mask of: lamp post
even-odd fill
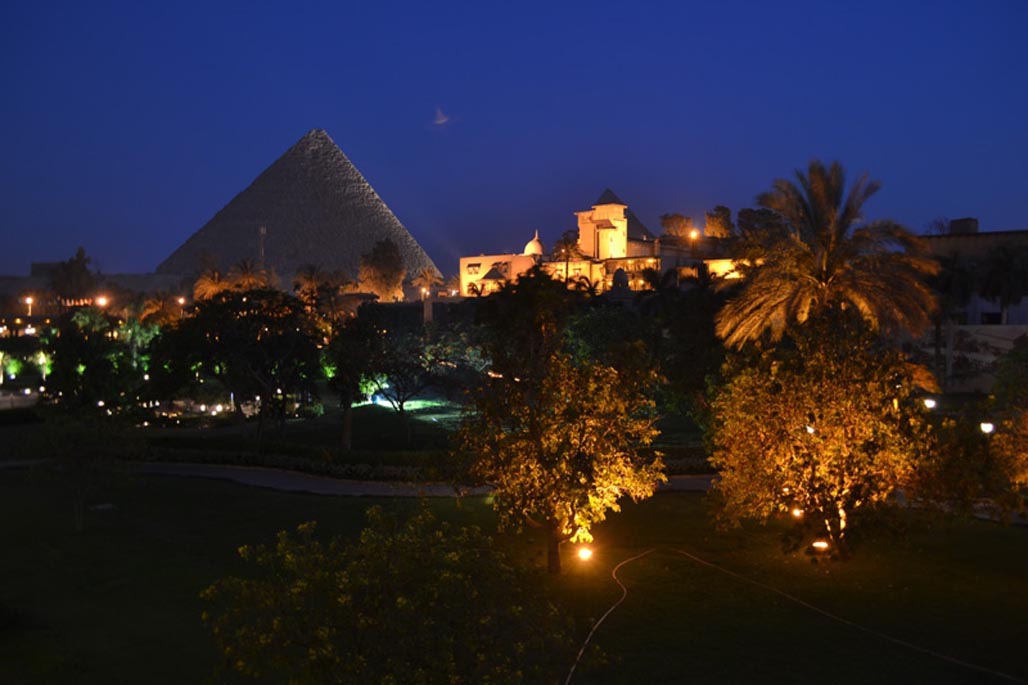
[[[26,296],[24,301],[27,306],[27,317],[32,317],[32,307],[35,299],[31,296]]]

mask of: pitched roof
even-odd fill
[[[635,214],[611,189],[606,188],[594,204],[594,206],[606,204],[618,204],[626,206],[626,217],[628,221],[628,235],[629,239],[650,241],[655,240],[656,236],[641,222]]]
[[[314,129],[307,133],[156,268],[158,274],[196,274],[210,265],[225,269],[242,259],[256,260],[260,257],[261,227],[265,227],[264,246],[265,263],[284,279],[290,278],[305,265],[314,264],[325,270],[341,270],[356,278],[361,256],[370,252],[376,242],[388,238],[398,246],[409,275],[426,268],[439,272],[434,263],[361,174],[324,130]]]

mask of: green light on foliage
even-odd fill
[[[333,364],[327,363],[322,363],[321,369],[324,378],[328,380],[332,380],[336,376],[337,370],[337,366]]]
[[[86,369],[86,365],[81,363],[76,366],[76,373],[80,376],[81,376],[85,373]]]

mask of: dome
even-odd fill
[[[544,248],[539,238],[537,229],[535,232],[534,238],[527,243],[523,251],[523,255],[542,256],[544,252]]]

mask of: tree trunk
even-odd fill
[[[341,447],[343,451],[348,452],[352,450],[352,426],[353,410],[352,393],[347,392],[342,394],[341,400],[342,408],[342,431]]]
[[[561,571],[560,549],[561,537],[557,524],[555,522],[551,522],[548,527],[547,556],[547,569],[550,574],[560,575]]]

